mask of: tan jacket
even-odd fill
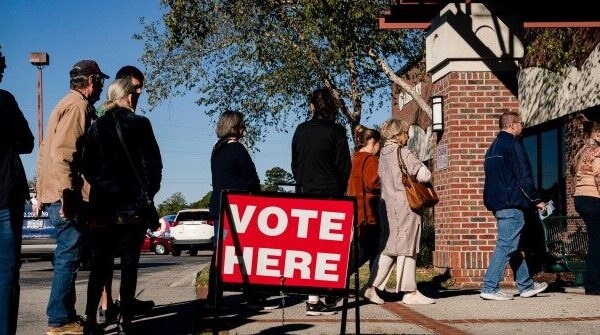
[[[37,174],[36,191],[38,200],[42,203],[52,203],[61,199],[63,190],[69,189],[77,193],[81,191],[84,200],[89,199],[89,185],[84,186],[84,180],[81,174],[81,153],[83,148],[85,133],[96,116],[93,106],[89,104],[87,98],[77,91],[71,90],[56,106],[52,112],[46,127],[46,134],[43,142],[40,147],[37,165]]]

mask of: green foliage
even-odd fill
[[[563,72],[570,66],[579,67],[600,41],[600,29],[596,28],[537,28],[535,29],[527,29],[524,40],[527,45],[526,52],[523,62],[524,67],[542,67],[555,72]]]
[[[420,30],[378,30],[376,18],[390,5],[388,0],[253,0],[161,0],[165,12],[162,22],[148,22],[143,19],[144,32],[133,37],[144,41],[144,53],[141,59],[147,69],[148,101],[152,109],[163,100],[195,90],[198,105],[207,107],[207,114],[214,117],[226,108],[245,112],[249,128],[248,145],[253,146],[255,141],[264,139],[266,130],[289,131],[289,122],[296,122],[309,116],[305,96],[320,85],[330,87],[338,98],[342,118],[351,127],[359,123],[363,112],[367,115],[381,106],[383,101],[389,100],[389,81],[380,68],[368,55],[368,51],[374,51],[394,67],[398,68],[422,55],[424,43],[424,32]]]
[[[160,217],[170,214],[176,214],[179,210],[187,208],[187,204],[185,199],[182,193],[178,192],[172,195],[167,199],[157,206],[157,210]]]
[[[203,208],[209,208],[210,204],[210,200],[212,193],[212,191],[209,191],[199,200],[195,202],[190,203],[188,206],[188,208],[200,209]]]
[[[422,227],[420,245],[420,251],[417,255],[417,265],[422,267],[433,266],[433,253],[435,245],[435,231],[433,213],[430,209],[426,209],[422,214]]]
[[[283,169],[279,167],[273,167],[265,172],[266,179],[263,187],[263,191],[272,192],[284,192],[284,189],[277,184],[284,183],[293,183],[294,181],[292,174]]]

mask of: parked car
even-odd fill
[[[209,219],[209,213],[208,209],[186,209],[178,212],[170,229],[170,239],[172,247],[172,256],[180,256],[182,250],[188,250],[191,256],[197,255],[199,249],[204,248],[211,248],[213,243],[214,236],[213,221]]]
[[[29,200],[25,202],[24,216],[22,230],[22,241],[21,252],[22,256],[39,257],[53,262],[54,258],[54,251],[56,247],[56,241],[57,231],[50,219],[47,212],[42,211],[39,216],[34,214],[32,210],[32,204]]]
[[[158,255],[163,255],[168,254],[172,251],[172,247],[169,239],[161,236],[156,236],[149,232],[146,232],[145,239],[142,245],[141,250],[143,252],[153,252]]]

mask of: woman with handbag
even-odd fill
[[[136,333],[130,329],[134,311],[132,307],[136,290],[137,274],[141,246],[147,229],[158,223],[153,217],[153,197],[159,191],[162,172],[162,164],[160,152],[150,123],[147,118],[134,113],[139,95],[130,81],[126,79],[117,79],[109,87],[107,95],[108,99],[102,106],[106,114],[96,120],[88,130],[82,160],[84,175],[91,186],[90,193],[90,205],[95,220],[90,225],[90,236],[92,247],[92,261],[87,293],[85,334],[94,334],[102,331],[97,327],[96,314],[103,286],[112,271],[112,262],[118,248],[121,256],[121,273],[119,334]]]
[[[357,125],[354,130],[354,135],[355,151],[352,157],[352,168],[348,184],[347,195],[357,197],[359,256],[358,267],[362,266],[368,260],[371,268],[375,262],[375,259],[379,252],[380,228],[377,217],[381,191],[381,187],[378,172],[378,154],[381,147],[380,143],[381,137],[379,131],[368,128],[362,125]]]
[[[382,201],[380,211],[382,218],[382,241],[383,248],[377,259],[376,265],[372,269],[368,287],[364,294],[365,298],[374,303],[380,304],[384,302],[377,294],[375,287],[383,289],[386,281],[394,263],[396,263],[396,292],[400,291],[404,292],[402,302],[406,304],[433,304],[435,300],[425,296],[417,290],[416,279],[416,256],[419,251],[419,247],[421,231],[421,216],[410,208],[403,179],[403,171],[416,178],[417,182],[428,182],[431,177],[431,173],[425,166],[406,146],[409,139],[409,126],[407,122],[391,118],[381,125],[381,133],[384,139],[384,145],[381,151],[378,172],[380,177],[382,190]]]

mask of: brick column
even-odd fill
[[[444,131],[438,139],[437,145],[447,145],[449,168],[436,172],[437,152],[434,152],[434,177],[436,190],[441,200],[435,208],[435,248],[433,260],[435,267],[449,269],[452,277],[456,279],[456,283],[463,286],[474,286],[480,284],[495,245],[496,235],[496,222],[493,216],[483,205],[484,161],[485,152],[498,133],[498,118],[504,109],[518,112],[519,106],[518,100],[492,72],[451,72],[433,83],[434,95],[444,95]]]

